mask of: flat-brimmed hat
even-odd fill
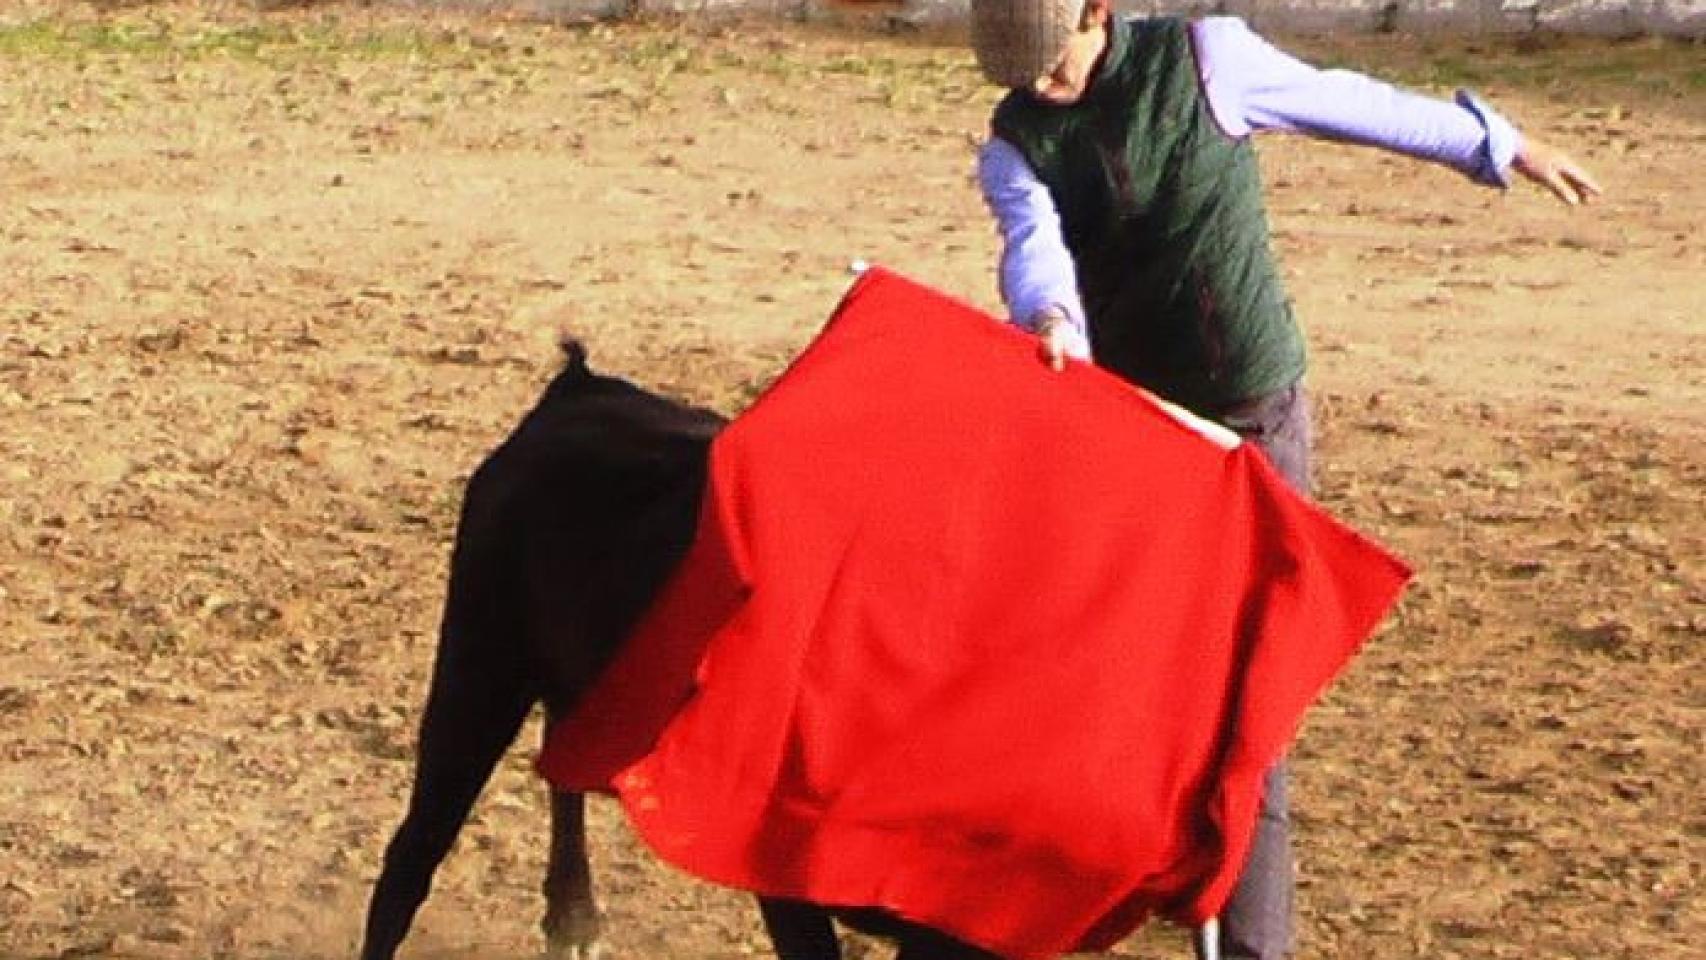
[[[1026,87],[1054,68],[1081,21],[1085,0],[972,0],[972,43],[981,70],[990,81],[1006,87]]]

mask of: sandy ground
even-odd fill
[[[880,261],[993,309],[993,238],[968,172],[992,98],[960,48],[881,33],[776,25],[716,30],[662,24],[583,29],[455,19],[430,23],[336,6],[269,16],[152,5],[110,16],[14,4],[0,12],[0,943],[0,957],[348,957],[384,841],[400,816],[461,481],[551,375],[560,326],[584,335],[599,366],[735,413],[812,334],[844,287],[851,257]],[[1394,619],[1309,719],[1295,765],[1304,957],[1685,958],[1703,942],[1702,643],[1706,638],[1706,189],[1706,79],[1700,46],[1635,43],[1470,44],[1389,39],[1300,43],[1303,51],[1443,91],[1469,79],[1530,128],[1579,151],[1611,189],[1604,204],[1570,212],[1530,188],[1499,195],[1446,172],[1360,150],[1283,138],[1262,143],[1278,243],[1313,345],[1325,503],[1417,563],[1422,574]],[[524,957],[535,951],[544,820],[527,733],[484,798],[408,945],[415,958]],[[626,960],[736,957],[762,950],[747,902],[657,866],[602,804],[594,826],[614,945]],[[1115,955],[1182,956],[1175,934],[1148,932]]]

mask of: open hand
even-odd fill
[[[1529,138],[1513,160],[1512,168],[1547,189],[1563,202],[1573,206],[1581,204],[1602,193],[1600,186],[1586,170],[1564,151],[1543,142]]]

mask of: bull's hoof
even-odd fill
[[[547,917],[543,926],[547,943],[543,956],[547,960],[610,960],[611,954],[602,937],[603,919],[601,913],[589,903],[576,902]]]

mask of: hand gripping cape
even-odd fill
[[[1158,912],[1189,923],[1217,914],[1233,887],[1253,833],[1264,771],[1282,755],[1308,706],[1343,668],[1395,600],[1410,572],[1398,561],[1294,492],[1252,445],[1224,449],[1173,417],[1148,395],[1086,363],[1053,373],[1037,357],[1034,338],[893,273],[864,273],[818,338],[716,441],[696,539],[677,572],[579,709],[550,730],[538,769],[561,789],[615,790],[636,829],[662,859],[706,879],[753,892],[835,905],[882,907],[1010,958],[1041,958],[1110,946]]]

